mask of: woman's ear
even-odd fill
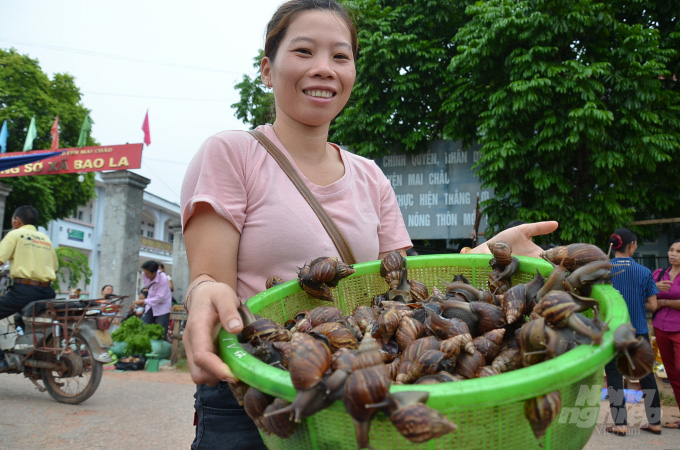
[[[268,57],[264,57],[261,62],[261,68],[260,66],[261,76],[261,80],[264,85],[269,88],[273,87],[272,86],[271,79],[271,62]]]

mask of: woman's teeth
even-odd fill
[[[305,94],[314,97],[329,98],[333,96],[334,94],[328,91],[314,90],[312,91],[305,91]]]

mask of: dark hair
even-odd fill
[[[162,262],[161,264],[160,262],[159,267],[164,270],[165,268],[164,264]]]
[[[147,288],[144,288],[140,289],[139,293],[145,297],[145,299],[148,295],[149,289]]]
[[[142,264],[141,268],[149,271],[150,272],[155,273],[157,272],[159,268],[159,264],[155,261],[151,260],[149,260]]]
[[[330,11],[336,14],[344,20],[350,32],[352,50],[355,60],[358,52],[358,42],[357,31],[349,14],[345,8],[335,0],[291,0],[281,5],[274,14],[267,25],[265,41],[264,55],[273,61],[280,45],[290,25],[298,14],[305,11],[312,10]]]
[[[112,285],[108,284],[107,284],[103,286],[101,290],[101,292],[108,287],[112,287]]]
[[[623,251],[631,243],[637,241],[637,235],[629,229],[625,228],[619,228],[614,231],[614,233],[610,236],[609,241],[612,249],[618,251]]]
[[[22,221],[24,225],[37,225],[38,221],[39,215],[38,211],[32,206],[28,205],[24,205],[16,208],[14,212],[13,216],[18,218]]]

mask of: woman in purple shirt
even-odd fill
[[[667,376],[673,390],[676,401],[680,401],[680,276],[680,239],[673,241],[668,251],[668,258],[671,266],[666,269],[657,269],[653,274],[659,292],[657,296],[657,309],[654,317],[653,324],[656,339]],[[680,428],[680,421],[663,423],[665,428]]]

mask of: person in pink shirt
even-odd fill
[[[265,448],[256,427],[231,395],[227,382],[235,382],[232,372],[216,353],[212,332],[219,325],[231,333],[239,333],[243,325],[237,309],[238,305],[264,289],[267,277],[278,276],[285,281],[296,279],[298,268],[320,256],[340,256],[338,251],[316,215],[278,164],[255,138],[243,131],[225,131],[208,138],[190,163],[182,185],[180,207],[191,280],[184,303],[188,316],[183,338],[192,379],[197,385],[195,408],[196,437],[191,448]],[[281,5],[268,23],[261,74],[263,84],[274,91],[276,118],[274,123],[256,128],[278,147],[345,236],[358,262],[377,260],[393,250],[404,252],[412,246],[393,190],[388,180],[374,162],[346,151],[327,141],[330,123],[338,115],[349,99],[356,75],[357,33],[348,12],[337,2],[332,0],[292,0]],[[530,241],[532,236],[549,233],[557,228],[557,222],[541,222],[513,228],[494,237],[511,242],[516,253],[537,255],[542,250]],[[490,253],[485,244],[471,251]]]
[[[652,322],[657,343],[667,376],[673,390],[676,402],[680,401],[680,276],[680,238],[672,243],[668,251],[669,267],[665,269],[657,269],[653,274],[659,292],[657,296],[657,308]],[[680,421],[664,422],[663,428],[680,428]]]

